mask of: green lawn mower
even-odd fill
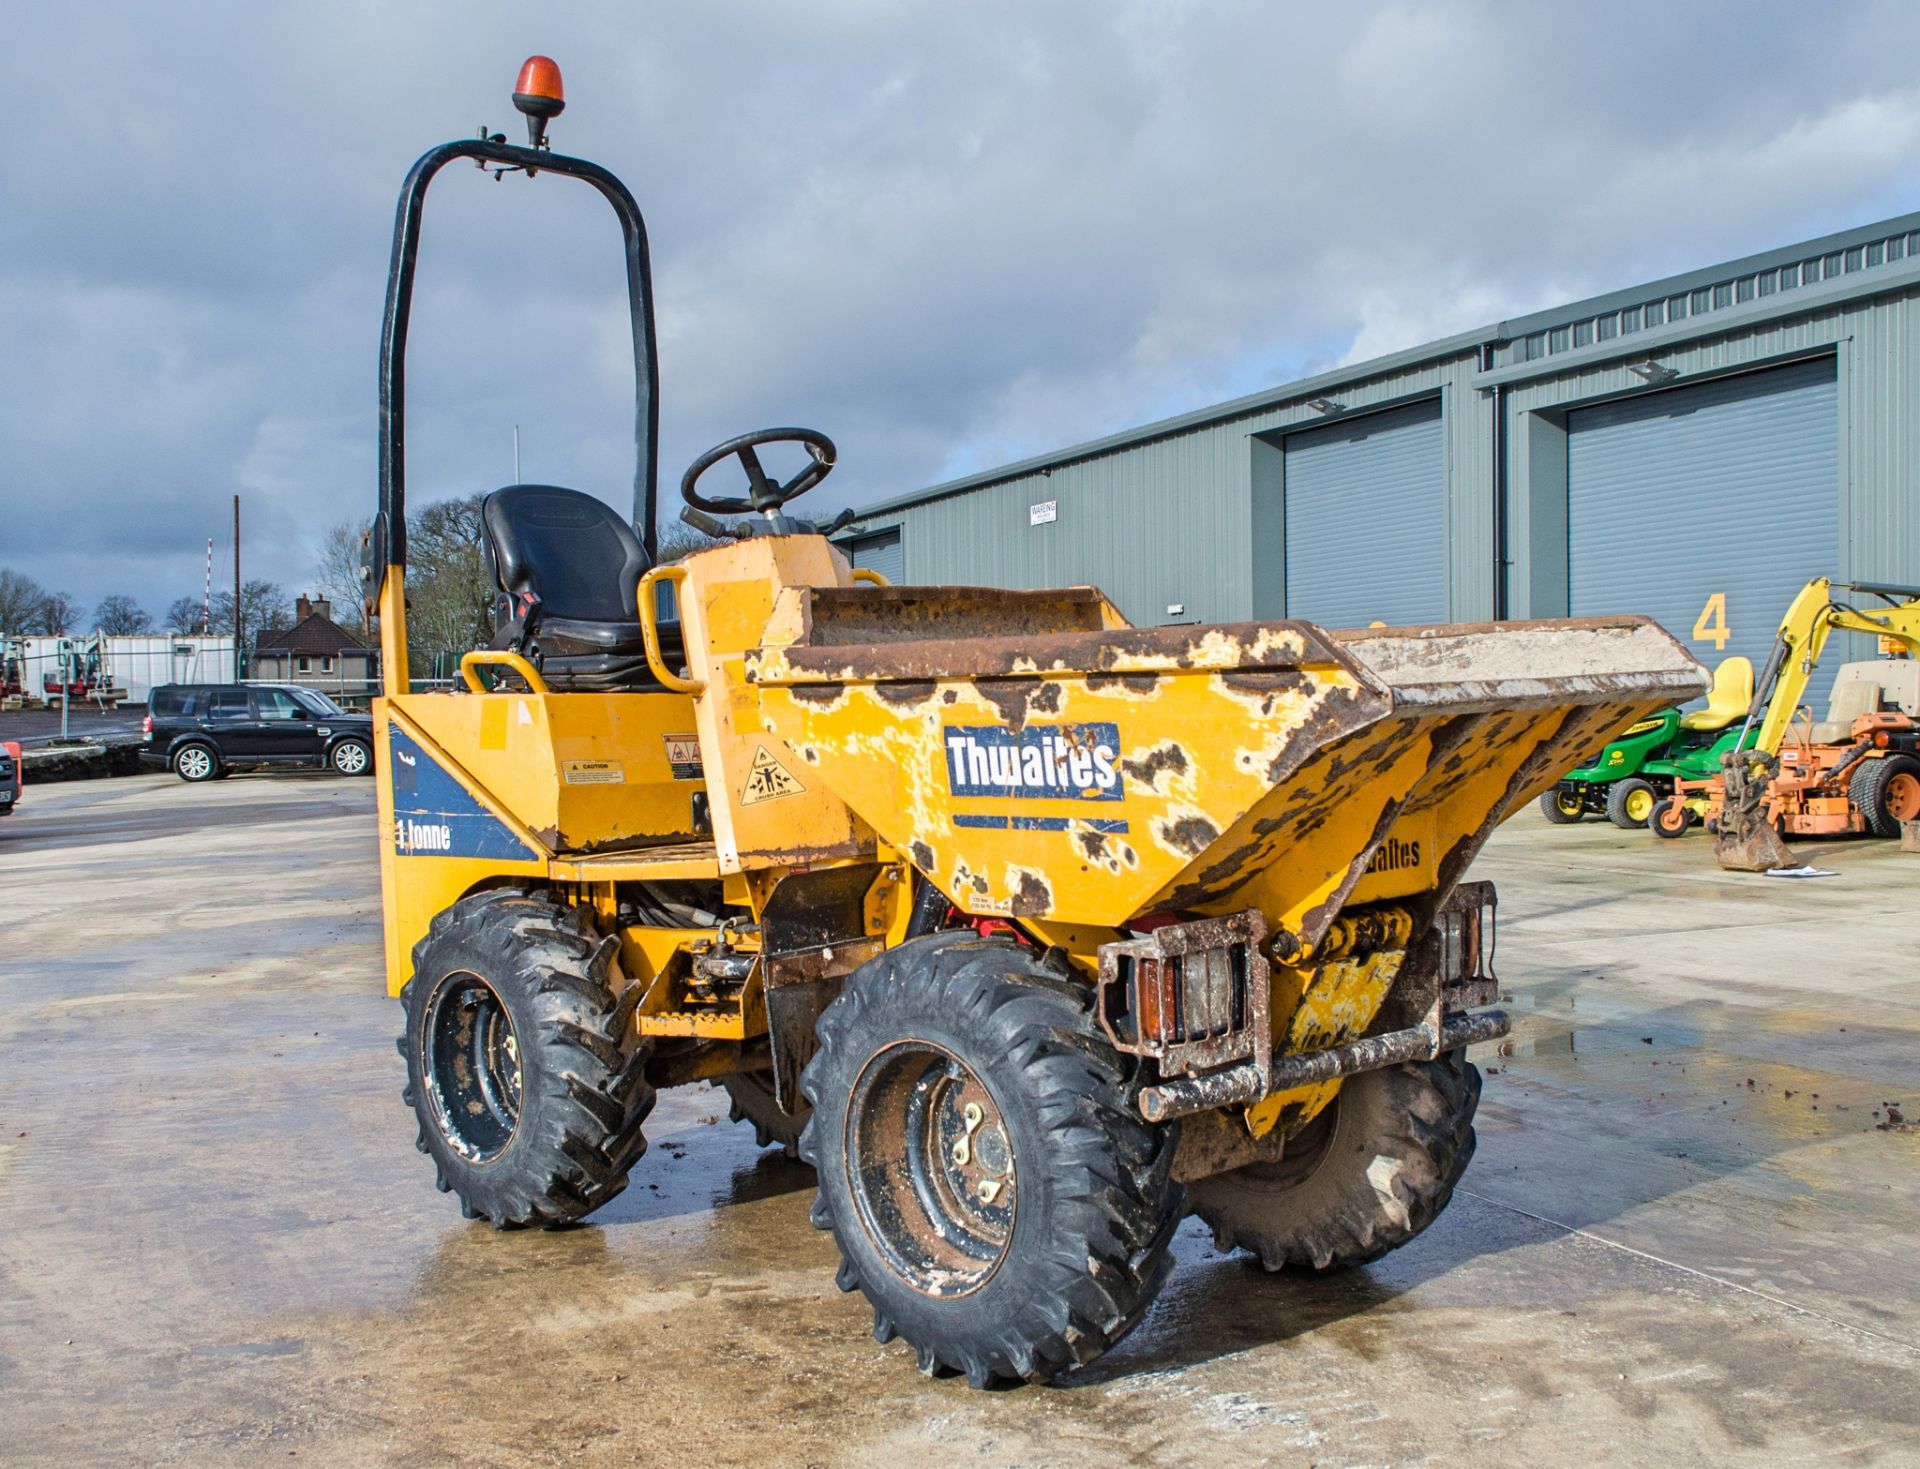
[[[1592,762],[1570,772],[1540,799],[1540,808],[1550,823],[1571,825],[1589,814],[1604,816],[1621,829],[1645,828],[1656,802],[1675,791],[1675,780],[1704,780],[1720,773],[1720,753],[1731,750],[1737,737],[1736,724],[1745,717],[1752,700],[1754,671],[1749,659],[1735,655],[1717,666],[1705,708],[1688,713],[1674,708],[1635,723],[1604,748]]]

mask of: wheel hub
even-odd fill
[[[1903,772],[1893,776],[1887,783],[1885,802],[1888,813],[1897,823],[1920,818],[1920,777]]]
[[[498,994],[475,974],[461,972],[446,976],[427,1005],[422,1066],[434,1118],[441,1134],[454,1149],[470,1161],[485,1163],[499,1156],[512,1139],[520,1113],[523,1080],[519,1048],[511,1020]]]
[[[1003,1116],[986,1084],[952,1053],[930,1042],[908,1041],[886,1048],[870,1061],[859,1078],[847,1113],[847,1166],[863,1229],[896,1273],[917,1289],[935,1296],[958,1296],[979,1288],[998,1269],[1010,1246],[1017,1204],[1016,1160]]]

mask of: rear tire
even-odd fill
[[[614,1025],[615,1002],[610,982],[619,941],[599,936],[581,911],[517,889],[500,889],[462,899],[435,917],[429,934],[414,949],[415,974],[402,991],[407,1030],[397,1043],[409,1072],[403,1096],[419,1119],[418,1149],[434,1159],[438,1188],[456,1193],[468,1218],[488,1218],[496,1228],[574,1223],[619,1194],[646,1145],[640,1128],[656,1097],[644,1074],[646,1046],[624,1055]]]
[[[1182,1190],[1170,1178],[1177,1128],[1147,1125],[1130,1104],[1127,1066],[1097,1030],[1088,987],[1055,974],[1019,945],[960,932],[910,941],[859,968],[817,1024],[821,1048],[804,1073],[803,1090],[815,1110],[799,1148],[820,1176],[812,1222],[834,1233],[842,1255],[838,1284],[863,1291],[873,1308],[876,1340],[906,1339],[927,1375],[961,1370],[976,1389],[1002,1378],[1042,1381],[1099,1357],[1137,1324],[1168,1275]]]
[[[1865,761],[1854,773],[1849,784],[1849,798],[1865,817],[1871,834],[1880,837],[1898,837],[1902,821],[1920,819],[1920,762],[1910,756],[1894,755]]]
[[[1607,815],[1612,824],[1623,830],[1643,829],[1647,824],[1657,794],[1653,786],[1644,779],[1629,778],[1615,783],[1609,788],[1607,798]]]
[[[1458,1049],[1435,1061],[1411,1062],[1347,1077],[1333,1103],[1289,1141],[1289,1151],[1278,1163],[1254,1164],[1192,1183],[1193,1210],[1211,1227],[1217,1247],[1224,1252],[1239,1249],[1254,1255],[1268,1271],[1291,1267],[1322,1273],[1368,1264],[1415,1238],[1445,1209],[1477,1146],[1472,1122],[1481,1090],[1479,1070]]]
[[[799,1159],[799,1142],[812,1109],[803,1102],[798,1115],[789,1115],[779,1107],[770,1081],[766,1073],[754,1072],[728,1076],[715,1083],[726,1091],[731,1100],[730,1121],[749,1123],[753,1128],[757,1145],[762,1148],[777,1147],[789,1159]]]
[[[217,751],[209,745],[197,743],[183,746],[174,753],[171,763],[175,774],[187,783],[201,783],[218,778],[226,772]]]
[[[1581,821],[1585,813],[1584,801],[1580,793],[1558,786],[1540,797],[1539,806],[1546,819],[1551,823],[1560,825],[1573,824]]]
[[[1665,839],[1678,839],[1685,836],[1694,823],[1695,818],[1683,801],[1676,797],[1666,797],[1656,802],[1647,823],[1649,829],[1658,837]]]

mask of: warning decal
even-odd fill
[[[785,797],[804,793],[805,787],[795,776],[782,766],[763,743],[758,746],[741,795],[741,806],[748,806]]]
[[[591,784],[622,784],[625,780],[623,768],[619,762],[587,760],[563,761],[563,776],[565,783],[572,785]]]
[[[703,779],[703,771],[698,738],[693,734],[681,735],[668,734],[663,736],[667,758],[673,779],[677,781]]]

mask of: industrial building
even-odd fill
[[[844,538],[857,562],[907,582],[1034,586],[1097,583],[1137,625],[1294,616],[1334,626],[1641,612],[1655,616],[1706,662],[1737,652],[1762,660],[1790,595],[1809,578],[1920,583],[1920,498],[1912,451],[1920,423],[1920,214],[1912,214],[1511,320],[876,504]],[[1857,638],[1836,653],[1872,656]]]

